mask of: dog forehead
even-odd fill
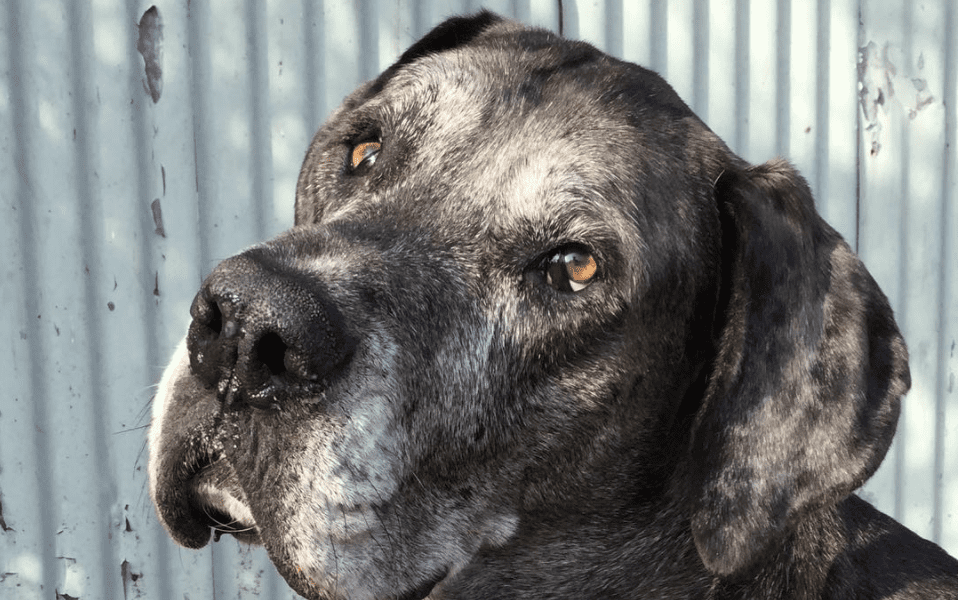
[[[452,192],[449,197],[468,201],[439,202],[447,222],[461,212],[460,218],[483,214],[482,222],[508,229],[516,224],[540,221],[544,215],[586,216],[594,209],[601,210],[604,220],[614,215],[626,218],[628,194],[619,193],[638,177],[632,155],[641,144],[641,135],[629,121],[627,112],[574,72],[583,66],[579,60],[566,65],[547,50],[531,52],[504,45],[466,47],[421,58],[396,73],[372,102],[399,124],[400,134],[413,139],[415,158],[416,181],[441,179],[443,184],[431,186]],[[591,60],[604,61],[603,55],[592,49]],[[595,64],[595,77],[602,78],[603,65]]]

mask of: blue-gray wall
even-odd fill
[[[168,541],[154,516],[146,488],[144,443],[152,396],[164,362],[187,325],[188,307],[197,286],[218,260],[290,226],[296,175],[311,133],[346,93],[393,61],[403,48],[448,14],[478,9],[480,2],[304,0],[5,0],[0,7],[0,598],[180,598],[293,597],[259,549],[246,549],[229,538],[201,551],[182,550]],[[958,554],[958,394],[955,389],[958,330],[956,140],[956,11],[951,0],[703,0],[563,1],[564,32],[659,71],[737,152],[757,163],[781,154],[797,163],[817,193],[819,209],[852,243],[890,297],[909,343],[914,386],[906,400],[897,441],[863,495],[920,533]],[[557,29],[561,13],[557,0],[500,0],[481,4],[529,23]],[[162,78],[147,75],[146,63],[161,65]],[[159,21],[143,16],[155,2]]]

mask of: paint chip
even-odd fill
[[[162,79],[162,20],[156,5],[149,8],[142,16],[138,28],[138,34],[137,49],[144,58],[146,78],[145,87],[155,104],[161,97],[163,84]]]
[[[14,530],[7,525],[3,515],[2,502],[0,502],[0,528],[3,532],[12,531]]]
[[[165,238],[165,230],[163,224],[161,207],[159,198],[152,200],[151,209],[155,227],[155,233],[160,236]]]
[[[138,579],[142,577],[142,573],[133,572],[131,564],[127,560],[123,560],[121,564],[121,578],[123,585],[123,589],[124,599],[129,599],[131,590],[132,591],[136,592],[136,584]],[[139,597],[138,592],[135,597]]]

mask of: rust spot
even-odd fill
[[[115,304],[111,301],[110,300],[107,304],[107,306],[110,311],[114,311],[115,309]]]

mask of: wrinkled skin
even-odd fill
[[[850,494],[876,469],[889,446],[909,379],[905,347],[884,296],[843,240],[817,215],[805,181],[784,162],[751,167],[730,152],[657,75],[578,43],[485,14],[446,22],[410,49],[392,68],[351,95],[316,134],[305,160],[297,189],[295,227],[220,264],[203,284],[192,307],[193,323],[160,383],[150,435],[150,488],[160,518],[174,539],[188,548],[205,546],[213,528],[265,546],[281,575],[306,598],[705,598],[958,597],[958,562]]]

